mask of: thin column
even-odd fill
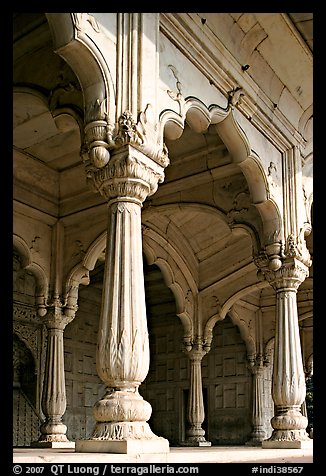
[[[271,421],[273,432],[269,440],[263,441],[263,447],[284,448],[300,448],[312,443],[306,431],[307,423],[307,418],[303,416],[300,410],[305,397],[305,378],[302,359],[299,330],[296,295],[298,287],[307,275],[307,268],[295,258],[290,262],[284,264],[279,270],[266,273],[270,283],[276,291],[276,326],[272,386],[272,395],[275,406],[275,414]]]
[[[187,415],[190,427],[186,432],[186,440],[184,443],[185,446],[211,446],[211,442],[206,441],[205,436],[205,430],[201,427],[205,417],[203,397],[201,363],[203,358],[207,351],[203,349],[201,342],[200,340],[191,346],[187,353],[190,359],[191,366],[190,369],[191,374],[190,379],[189,399],[188,404]]]
[[[48,332],[48,336],[42,400],[42,409],[46,418],[44,423],[41,426],[41,436],[37,442],[33,443],[33,446],[60,448],[74,447],[75,443],[69,441],[66,435],[67,427],[63,424],[62,419],[66,409],[65,373],[64,368],[64,355],[63,334],[65,326],[73,319],[62,314],[62,309],[59,307],[50,307],[44,320],[46,324]]]
[[[253,429],[248,442],[246,442],[246,445],[251,446],[260,446],[265,437],[264,422],[263,390],[264,374],[264,367],[263,360],[261,355],[259,355],[256,362],[250,368],[253,378],[253,392],[252,421]]]

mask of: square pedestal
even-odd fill
[[[285,449],[295,449],[312,448],[313,446],[313,440],[302,440],[304,441],[298,440],[289,441],[273,440],[264,440],[262,443],[262,448]]]
[[[163,453],[169,453],[169,441],[163,438],[157,438],[159,439],[147,440],[138,440],[134,439],[122,440],[76,440],[75,452],[102,453],[130,454]]]
[[[38,442],[33,442],[31,445],[31,447],[43,448],[56,448],[58,449],[63,448],[61,449],[68,448],[75,448],[75,442],[71,441],[63,442],[40,442],[36,441]]]

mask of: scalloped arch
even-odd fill
[[[205,325],[204,332],[204,338],[209,338],[212,334],[213,329],[217,321],[222,320],[226,317],[227,314],[230,310],[233,304],[243,297],[255,290],[270,286],[267,281],[261,281],[257,283],[246,287],[242,289],[233,295],[228,299],[225,302],[221,307],[220,311],[209,318]]]
[[[210,125],[214,125],[218,134],[230,153],[234,163],[238,164],[242,171],[247,181],[253,203],[257,208],[262,217],[265,239],[271,235],[275,234],[279,235],[282,225],[281,215],[276,204],[270,198],[268,183],[267,178],[259,157],[251,148],[249,141],[245,133],[234,117],[233,111],[233,107],[229,106],[226,109],[214,104],[208,107],[201,101],[197,98],[189,97],[186,99],[179,99],[180,113],[167,109],[161,112],[160,119],[161,134],[171,140],[176,140],[181,137],[186,121],[195,132],[203,132],[207,130]]]
[[[237,326],[240,332],[240,334],[246,345],[247,351],[247,356],[250,357],[254,357],[256,353],[256,347],[255,342],[252,336],[250,335],[248,326],[247,326],[245,321],[241,319],[241,318],[238,313],[235,309],[230,309],[228,313],[233,323],[233,324]]]
[[[165,282],[174,294],[176,300],[177,314],[181,321],[185,331],[184,336],[192,336],[192,331],[193,327],[192,320],[186,305],[186,295],[181,284],[176,280],[175,274],[183,274],[175,260],[171,257],[172,261],[175,266],[174,270],[164,259],[160,257],[150,245],[145,238],[143,241],[143,250],[149,264],[156,264],[162,272]],[[91,243],[86,252],[82,261],[73,268],[68,275],[66,282],[66,300],[76,301],[78,294],[78,288],[80,284],[89,285],[89,271],[93,270],[98,259],[103,252],[106,246],[107,233],[105,230]],[[157,245],[161,250],[165,249],[158,242]],[[194,289],[195,286],[193,282],[190,288]],[[187,278],[184,275],[184,278],[187,282]]]
[[[44,304],[47,298],[48,294],[48,280],[45,272],[43,268],[37,263],[32,260],[32,257],[28,246],[24,239],[14,233],[13,238],[13,246],[18,252],[21,258],[21,263],[23,268],[31,272],[35,276],[36,280],[36,297],[38,304]]]
[[[169,255],[173,268],[162,256],[165,254],[167,247],[162,245],[156,238],[157,233],[149,229],[148,228],[143,240],[143,247],[144,253],[149,264],[154,264],[158,266],[162,273],[166,284],[171,290],[175,297],[177,314],[183,324],[184,330],[184,337],[191,337],[193,334],[193,320],[192,315],[195,309],[188,309],[187,302],[187,294],[196,292],[196,286],[194,282],[189,283],[189,277],[191,277],[191,273],[187,273],[187,277],[183,272],[184,267],[186,264],[181,268],[171,253]],[[185,289],[181,282],[179,282],[176,276],[182,276],[187,284],[187,289]],[[157,249],[155,250],[149,242],[149,238],[154,242]],[[161,235],[160,239],[167,243]]]

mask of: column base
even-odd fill
[[[61,441],[63,442],[57,441],[59,442],[53,441],[39,441],[31,443],[31,447],[44,448],[54,448],[58,449],[71,448],[75,448],[75,442],[71,441]]]
[[[264,440],[262,443],[262,448],[282,449],[297,449],[312,448],[313,446],[313,440]]]
[[[169,453],[170,450],[169,445],[169,441],[163,438],[159,438],[151,440],[134,439],[118,440],[97,440],[93,439],[85,440],[76,440],[75,452],[102,453],[134,454],[146,454],[150,453],[154,454],[159,453]]]
[[[252,439],[245,442],[246,447],[247,446],[257,447],[261,447],[262,445],[262,441],[264,440],[260,440]]]
[[[181,442],[181,446],[192,447],[207,447],[211,446],[211,442],[207,441],[186,441],[188,440]]]

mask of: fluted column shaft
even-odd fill
[[[300,408],[305,398],[305,378],[303,366],[299,330],[296,294],[299,286],[307,275],[307,268],[295,259],[285,264],[278,270],[269,274],[267,278],[276,291],[276,324],[272,387],[272,395],[275,406],[275,415],[271,421],[273,431],[270,441],[301,441],[309,439],[306,431],[307,423],[307,418],[301,414]]]
[[[142,398],[137,389],[146,377],[149,369],[149,344],[146,312],[142,250],[141,215],[142,203],[148,195],[154,193],[163,174],[161,167],[139,151],[129,145],[125,145],[115,152],[107,165],[93,174],[93,181],[96,187],[108,200],[108,226],[105,269],[104,274],[101,315],[99,325],[97,353],[97,370],[100,377],[107,386],[108,390],[105,396],[94,405],[94,413],[96,421],[92,437],[93,440],[125,441],[130,440],[152,440],[158,438],[151,430],[147,422],[151,415],[151,405]]]
[[[48,309],[47,315],[44,319],[48,330],[48,336],[42,400],[42,409],[46,418],[45,422],[41,425],[41,431],[42,435],[39,439],[39,443],[48,443],[69,442],[66,435],[67,427],[62,422],[62,418],[65,412],[66,408],[65,374],[64,369],[64,356],[63,333],[66,326],[72,319],[62,314],[61,308],[57,307],[53,307]]]
[[[106,396],[95,405],[94,412],[97,422],[92,438],[133,438],[137,436],[154,437],[146,421],[151,417],[151,406],[138,394],[138,388],[147,375],[149,368],[149,344],[147,326],[142,255],[141,226],[140,204],[124,198],[114,200],[109,203],[109,222],[101,317],[99,327],[97,354],[97,370],[100,377],[110,389]]]
[[[252,422],[253,428],[250,440],[246,443],[249,445],[260,445],[265,436],[264,423],[264,417],[263,394],[263,384],[264,380],[263,376],[264,370],[263,362],[260,360],[250,368],[253,376],[253,387]]]

